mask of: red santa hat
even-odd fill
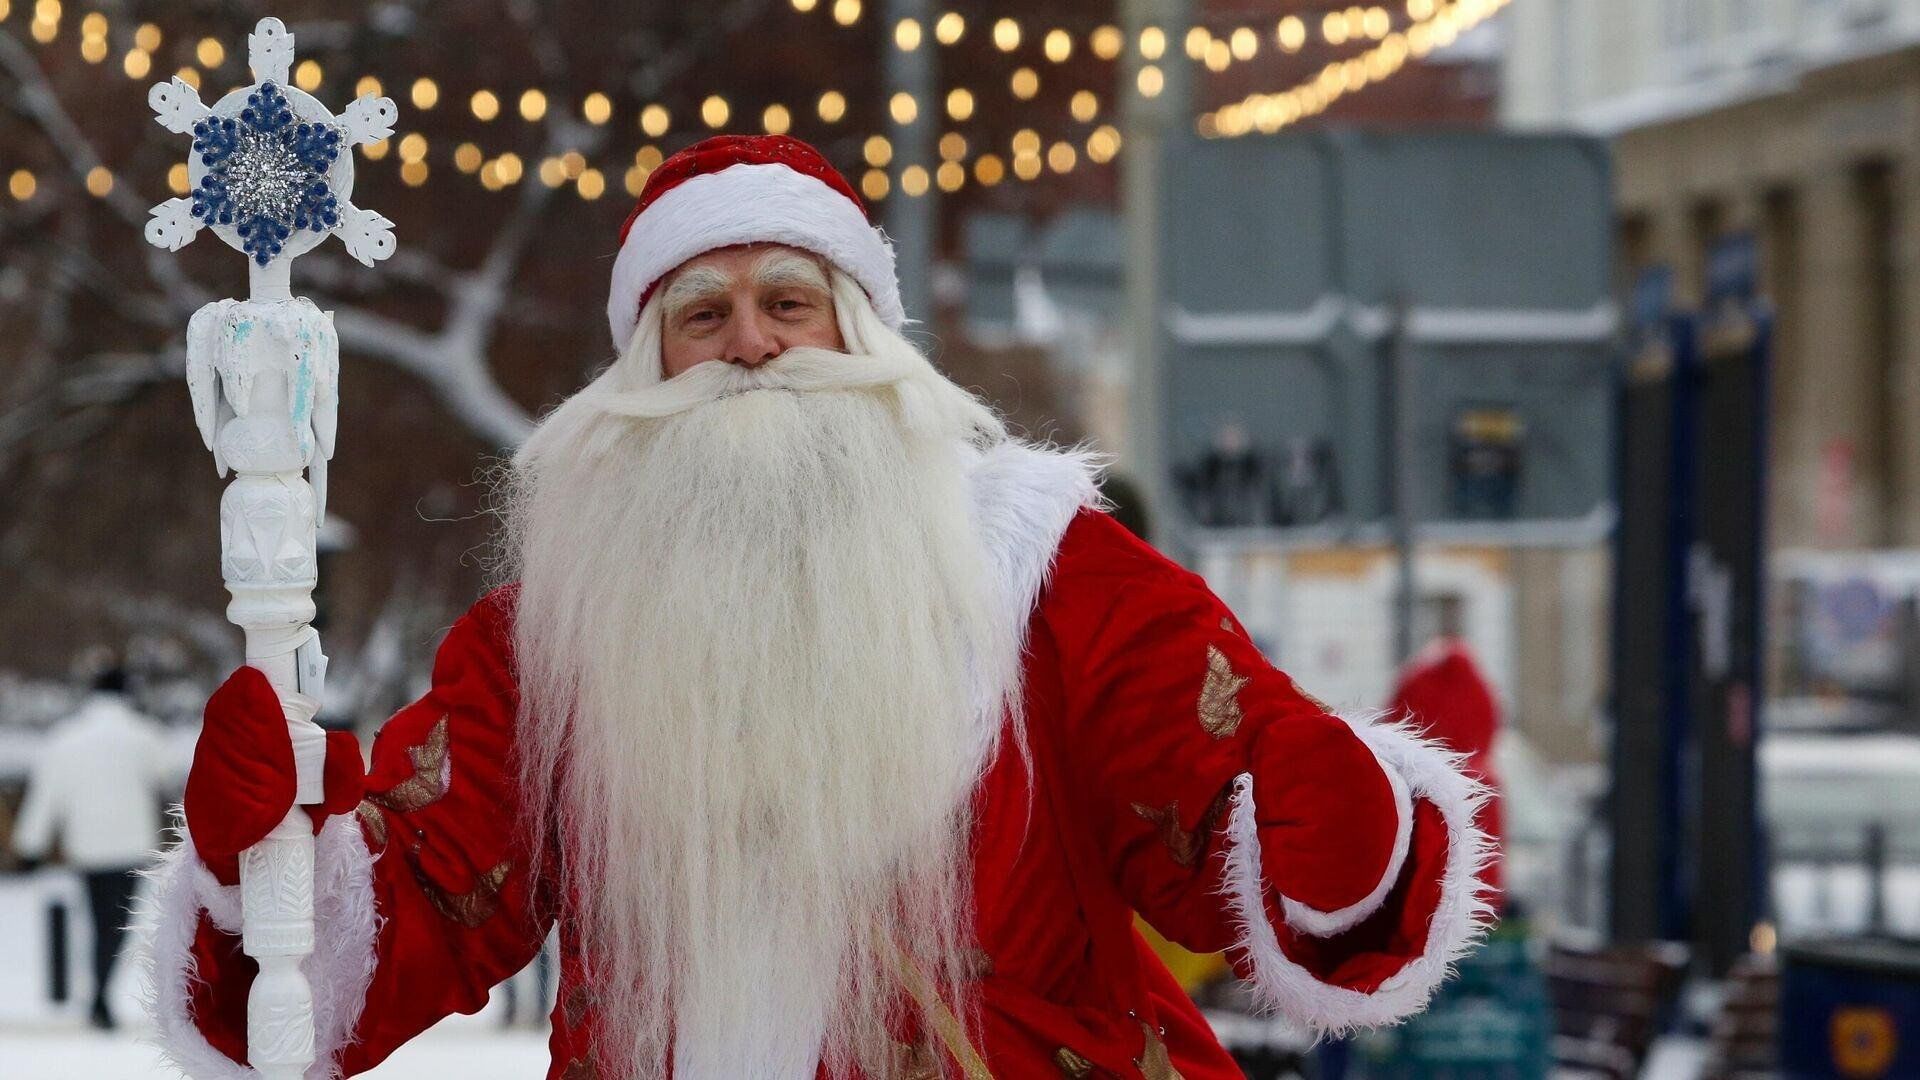
[[[652,172],[623,228],[610,288],[608,316],[615,345],[624,350],[637,326],[641,307],[660,281],[687,260],[721,247],[769,241],[804,249],[827,259],[862,285],[882,322],[897,330],[905,324],[890,241],[869,219],[865,206],[847,180],[812,146],[793,137],[724,135],[709,138],[672,155]]]

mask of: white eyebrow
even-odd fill
[[[753,269],[753,282],[763,287],[801,286],[816,289],[824,293],[830,293],[831,287],[826,275],[816,259],[790,251],[773,251],[759,261]]]
[[[710,264],[688,268],[676,274],[666,285],[662,300],[667,320],[672,321],[687,308],[701,301],[727,292],[733,286],[733,278]]]

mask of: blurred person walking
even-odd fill
[[[123,938],[138,872],[157,843],[161,830],[161,804],[168,783],[164,743],[157,723],[134,709],[125,696],[125,670],[114,666],[95,677],[91,691],[76,711],[58,723],[34,766],[14,836],[14,847],[22,859],[35,863],[49,856],[57,837],[65,861],[79,871],[85,884],[94,927],[94,993],[89,1021],[97,1028],[111,1029],[116,1025],[107,1001],[107,990]]]

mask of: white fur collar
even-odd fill
[[[1021,640],[1066,529],[1080,508],[1099,504],[1097,480],[1103,457],[1092,452],[1046,448],[1010,439],[978,454],[969,466],[973,514],[999,587],[1001,614],[1021,628]]]

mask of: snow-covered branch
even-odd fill
[[[509,326],[555,327],[555,311],[515,285],[531,244],[552,212],[556,191],[529,179],[504,200],[505,213],[489,230],[487,248],[473,267],[451,267],[416,237],[374,277],[328,249],[311,253],[300,264],[301,285],[324,307],[333,309],[346,356],[388,364],[421,381],[469,433],[496,447],[514,446],[532,427],[530,412],[503,390],[493,372],[490,353],[502,328]],[[185,262],[140,243],[140,276],[110,270],[83,246],[58,253],[59,279],[45,283],[53,310],[72,307],[75,293],[142,327],[172,333],[217,292],[188,275]],[[0,35],[0,73],[13,85],[0,88],[0,101],[42,133],[73,182],[52,187],[37,201],[79,199],[85,176],[104,159],[61,97],[39,55],[15,35]],[[769,0],[731,0],[693,31],[661,40],[627,76],[635,89],[670,85],[765,10]],[[530,0],[507,0],[505,11],[542,84],[559,85],[568,81],[569,53],[540,5]],[[607,140],[607,129],[586,124],[557,108],[544,118],[542,156],[573,150],[592,156]],[[438,299],[442,318],[436,330],[405,323],[380,304],[395,283]],[[134,184],[116,184],[101,201],[135,233],[145,226],[148,210]],[[322,18],[293,26],[298,36],[323,48],[350,48],[354,28],[350,23]],[[375,32],[405,35],[424,17],[416,4],[390,4],[372,17]],[[66,246],[63,228],[52,243]],[[588,309],[597,326],[597,305]]]

